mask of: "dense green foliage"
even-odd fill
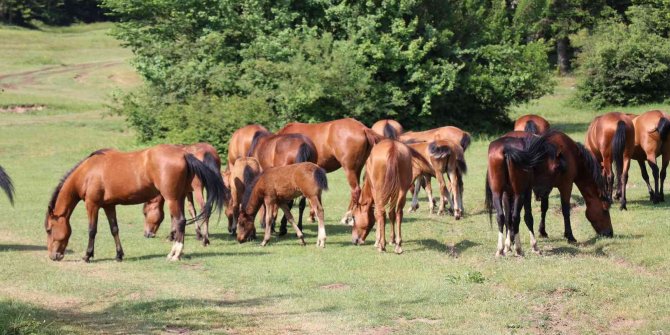
[[[32,20],[37,20],[49,25],[68,25],[74,22],[87,22],[101,21],[105,19],[103,8],[99,7],[99,0],[0,0],[0,22],[25,26],[30,26]]]
[[[168,0],[144,1],[108,0],[104,3],[119,20],[115,35],[136,53],[135,65],[148,84],[146,90],[122,98],[117,108],[126,115],[143,140],[166,138],[172,141],[209,140],[220,145],[235,128],[250,122],[263,122],[272,129],[291,121],[315,122],[350,116],[367,123],[386,117],[393,117],[409,127],[431,127],[448,123],[474,128],[491,128],[505,123],[507,107],[541,96],[553,87],[548,72],[546,48],[542,40],[527,43],[510,31],[513,9],[500,2],[473,0],[464,1],[392,0],[349,2],[310,0],[296,2],[261,0],[232,1],[224,0]],[[210,132],[195,128],[209,125]],[[178,114],[180,122],[172,120]]]

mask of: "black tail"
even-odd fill
[[[469,146],[471,142],[471,137],[469,133],[464,133],[463,137],[461,139],[460,144],[463,149],[463,151],[466,151]]]
[[[398,135],[395,129],[387,122],[384,126],[383,131],[384,136],[391,139],[397,140],[398,136]]]
[[[314,178],[317,185],[321,190],[327,191],[328,189],[328,183],[327,179],[326,172],[323,168],[318,168],[314,170]]]
[[[14,203],[14,199],[13,197],[14,193],[14,189],[11,178],[7,174],[4,169],[0,166],[0,188],[2,188],[6,194],[9,199],[13,207]]]
[[[215,159],[213,155],[212,155],[208,152],[206,152],[203,158],[203,163],[209,168],[213,171],[217,173],[220,173],[220,167],[221,169],[220,163]]]
[[[524,150],[509,146],[505,146],[504,151],[505,157],[519,167],[528,170],[538,165],[545,160],[549,152],[550,146],[543,135],[543,137],[538,137],[534,135],[530,135],[524,139]]]
[[[532,120],[528,120],[526,123],[524,130],[526,132],[528,132],[534,134],[538,134],[538,131],[536,123]]]
[[[488,212],[490,225],[492,228],[492,220],[493,208],[492,197],[492,193],[489,182],[488,175],[488,171],[486,172],[485,193],[485,207]]]
[[[254,172],[252,168],[248,165],[247,164],[244,168],[243,173],[243,181],[244,185],[249,185],[253,180],[256,177]]]
[[[664,117],[661,117],[657,126],[655,130],[659,132],[660,137],[663,142],[667,139],[668,135],[670,132],[670,120]]]
[[[308,162],[316,162],[316,152],[312,146],[311,146],[307,143],[302,143],[299,148],[295,162],[295,163]]]
[[[439,159],[445,158],[451,154],[451,149],[446,145],[442,146],[438,146],[436,142],[431,142],[428,147],[429,153],[432,157]]]
[[[623,159],[626,141],[626,126],[624,121],[620,120],[617,124],[616,132],[612,141],[612,153],[617,171],[617,176],[621,175],[623,171]]]
[[[249,157],[253,156],[253,153],[255,149],[258,144],[258,141],[262,138],[267,136],[271,134],[270,133],[266,131],[261,130],[254,132],[253,138],[246,156]]]
[[[186,154],[185,157],[189,172],[192,173],[199,178],[207,194],[206,201],[203,209],[191,222],[208,219],[213,211],[218,211],[220,213],[224,205],[224,201],[227,202],[230,196],[230,192],[224,185],[221,175],[218,171],[214,171],[204,163],[200,161],[192,154]]]
[[[463,155],[459,155],[457,158],[457,161],[458,167],[462,174],[467,174],[467,165]]]

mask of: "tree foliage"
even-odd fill
[[[99,0],[0,0],[0,22],[25,26],[31,26],[33,20],[38,20],[49,25],[68,25],[78,21],[83,22],[87,22],[101,21],[105,19],[103,8],[99,7]]]

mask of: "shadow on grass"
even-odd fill
[[[253,257],[265,255],[269,255],[269,252],[253,251],[247,251],[243,252],[199,252],[185,253],[183,257],[184,259],[201,258],[209,257],[230,256],[253,256]],[[153,259],[160,258],[166,258],[168,251],[164,253],[145,255],[140,256],[128,257],[124,258],[125,261],[137,261]],[[112,260],[114,258],[98,259],[97,261],[107,261]]]
[[[468,249],[474,247],[481,245],[480,243],[474,242],[467,239],[461,241],[453,245],[448,245],[437,240],[433,239],[421,239],[416,241],[411,241],[421,246],[422,247],[416,250],[431,250],[444,253],[448,253],[454,256],[457,256]]]
[[[566,255],[573,256],[582,255],[598,257],[604,257],[609,256],[605,253],[604,249],[607,245],[599,245],[592,249],[588,248],[594,245],[599,241],[610,242],[614,242],[618,240],[624,240],[639,239],[644,237],[643,235],[635,234],[616,235],[616,233],[613,238],[595,236],[587,240],[566,246],[562,246],[556,247],[546,250],[546,255]]]
[[[43,245],[39,245],[17,244],[10,244],[8,245],[0,244],[0,252],[9,251],[46,251],[47,247]]]

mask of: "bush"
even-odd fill
[[[99,0],[0,0],[0,22],[24,26],[32,26],[31,20],[38,20],[48,25],[67,25],[77,22],[83,22],[88,23],[98,21],[103,21],[106,19],[104,11],[99,5]]]

